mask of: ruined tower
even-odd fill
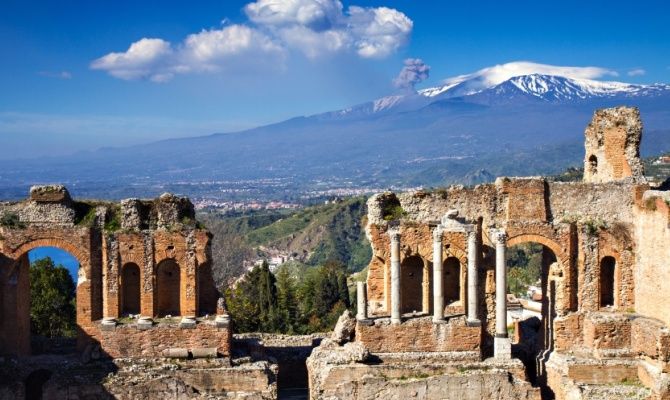
[[[616,107],[596,111],[592,120],[585,131],[584,182],[599,183],[621,180],[629,178],[635,181],[644,181],[643,166],[639,157],[639,149],[642,132],[642,124],[638,108],[632,107]]]

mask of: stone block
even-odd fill
[[[185,359],[190,357],[188,349],[184,348],[168,348],[163,351],[163,356],[167,358],[180,358]]]
[[[193,358],[216,358],[218,357],[218,353],[217,348],[213,347],[215,348],[194,348],[190,351]]]
[[[511,338],[494,337],[494,356],[496,359],[505,360],[511,359]]]
[[[71,204],[71,198],[67,189],[62,185],[44,185],[42,186],[32,186],[30,190],[30,200],[39,203],[54,203]]]

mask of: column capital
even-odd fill
[[[494,242],[499,245],[501,244],[505,244],[508,238],[507,234],[504,229],[493,229],[491,232],[491,237]]]
[[[393,230],[389,230],[388,232],[391,242],[394,242],[399,243],[400,241],[400,234],[399,230],[395,229]]]
[[[435,242],[441,242],[442,240],[443,235],[444,231],[442,227],[439,225],[437,225],[432,231],[432,235],[434,243]]]

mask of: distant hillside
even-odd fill
[[[0,162],[0,190],[8,198],[25,196],[28,184],[39,182],[59,182],[70,185],[82,197],[101,198],[157,195],[166,190],[198,197],[233,200],[266,198],[299,201],[305,194],[337,188],[426,187],[487,182],[501,175],[513,176],[546,175],[558,173],[569,165],[580,165],[583,158],[583,133],[595,109],[623,105],[640,107],[645,128],[641,149],[643,156],[670,150],[670,85],[645,85],[570,79],[563,77],[534,74],[512,77],[499,83],[482,74],[463,77],[445,86],[423,90],[419,93],[392,96],[342,110],[289,120],[240,132],[164,141],[138,146],[81,153],[76,156]],[[250,183],[239,190],[228,190],[241,182]]]
[[[215,279],[220,284],[241,275],[243,261],[259,258],[268,258],[274,255],[286,255],[299,262],[309,265],[320,265],[329,260],[334,260],[346,265],[350,271],[355,272],[366,267],[371,256],[371,249],[364,232],[366,209],[365,199],[358,197],[328,204],[317,205],[294,211],[262,211],[221,215],[214,212],[204,212],[198,216],[214,235],[212,246]]]

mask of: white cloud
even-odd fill
[[[175,74],[243,68],[243,58],[250,59],[258,63],[283,60],[285,50],[263,33],[243,25],[230,25],[220,29],[204,30],[199,33],[189,35],[182,43],[175,47],[165,40],[144,38],[131,44],[127,51],[119,53],[110,53],[93,61],[90,65],[92,69],[103,70],[115,77],[126,80],[141,79],[148,79],[155,82],[165,82],[173,78]]]
[[[387,7],[369,8],[350,6],[345,13],[342,3],[338,0],[259,0],[245,6],[245,12],[251,21],[281,38],[287,47],[295,48],[310,58],[315,58],[325,54],[351,50],[363,58],[382,58],[391,54],[408,41],[414,23],[403,13]]]
[[[277,26],[289,26],[298,25],[303,26],[315,31],[323,31],[328,30],[340,25],[344,22],[343,6],[340,0],[259,0],[255,2],[247,4],[244,8],[245,12],[251,21],[260,25]]]
[[[195,72],[213,72],[232,69],[245,70],[263,65],[275,68],[282,65],[289,49],[294,49],[304,54],[307,58],[314,59],[327,54],[335,54],[349,51],[363,58],[384,58],[408,42],[414,23],[402,12],[386,7],[365,7],[351,6],[345,11],[340,0],[258,0],[245,6],[244,10],[252,25],[244,24],[227,25],[219,29],[204,30],[187,36],[182,43],[174,45],[160,38],[144,38],[131,44],[126,52],[112,52],[91,62],[91,68],[108,72],[112,76],[125,80],[148,79],[157,82],[164,82],[172,79],[174,75]]]
[[[637,76],[642,76],[646,74],[646,70],[645,70],[641,68],[636,68],[627,72],[627,75],[632,77]]]
[[[468,86],[460,89],[465,93],[478,91],[501,83],[513,77],[532,74],[556,75],[574,79],[595,79],[607,76],[618,76],[617,72],[605,68],[592,66],[583,67],[563,66],[558,66],[522,61],[517,61],[485,68],[470,74],[457,76],[447,79],[443,81],[446,86],[454,86],[466,81]]]
[[[384,7],[374,8],[364,8],[352,6],[349,8],[350,16],[349,25],[355,37],[355,44],[358,54],[363,57],[376,58],[380,58],[385,57],[396,51],[399,47],[405,44],[408,40],[413,27],[413,22],[404,14],[394,9]]]

